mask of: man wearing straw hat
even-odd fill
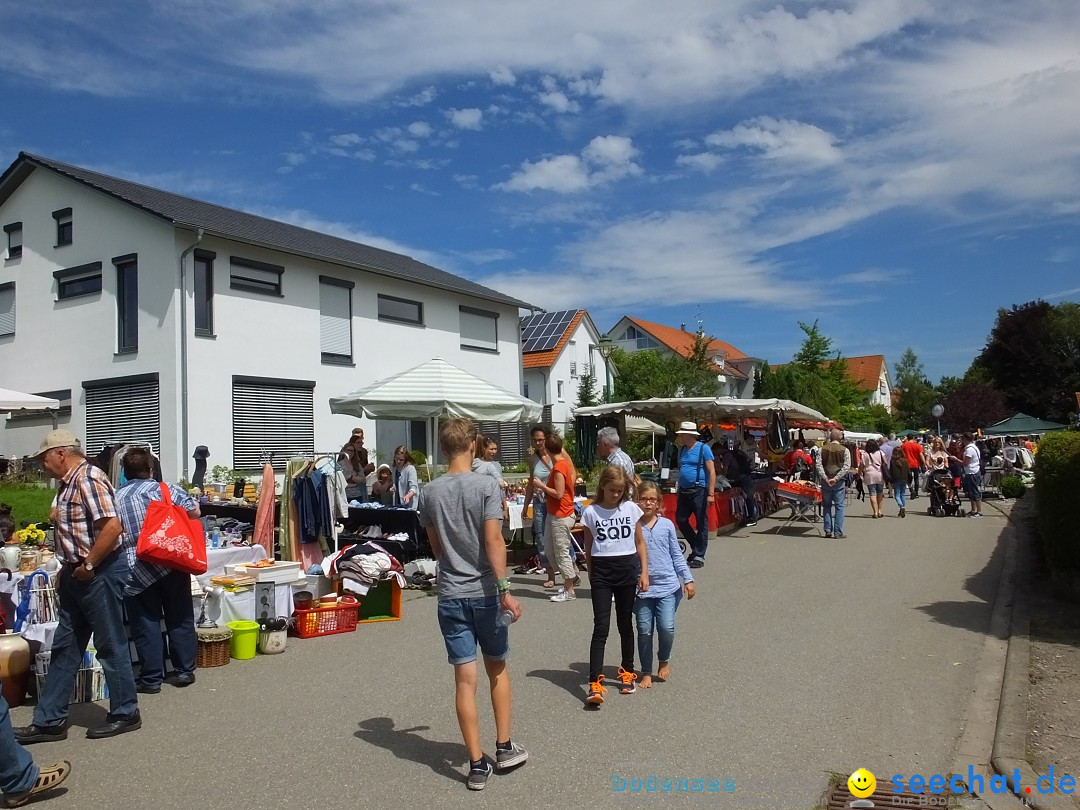
[[[105,473],[87,461],[76,437],[67,430],[59,429],[48,433],[35,457],[41,459],[46,472],[59,481],[55,530],[57,555],[62,563],[57,582],[59,615],[47,677],[30,725],[13,730],[22,745],[67,738],[68,705],[91,633],[109,690],[110,711],[104,724],[90,728],[85,736],[94,740],[136,730],[142,727],[132,667],[123,620],[123,593],[130,571],[120,545],[122,530],[114,499],[114,488]]]
[[[714,456],[708,445],[698,440],[700,435],[695,422],[683,421],[676,433],[676,441],[680,447],[676,522],[683,536],[692,547],[687,563],[692,568],[703,568],[709,533],[708,511],[714,502],[714,494],[716,479]],[[689,520],[693,515],[697,526],[692,526]]]

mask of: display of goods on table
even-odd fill
[[[789,482],[782,482],[777,485],[777,495],[793,501],[808,502],[820,502],[822,499],[820,488],[815,484],[809,482],[799,481],[793,481]]]
[[[253,576],[256,582],[289,583],[301,578],[301,562],[272,561],[264,560],[259,562],[238,564],[233,567],[234,574]]]

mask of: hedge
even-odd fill
[[[1077,490],[1080,485],[1080,431],[1063,431],[1044,436],[1040,443],[1036,459],[1036,492],[1039,530],[1046,559],[1053,571],[1080,573],[1080,521],[1076,511]]]

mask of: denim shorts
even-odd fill
[[[970,501],[977,502],[982,500],[981,482],[982,478],[979,474],[964,473],[963,478],[963,490]]]
[[[884,483],[867,483],[866,488],[867,494],[872,495],[882,495],[884,492]]]
[[[437,614],[446,649],[449,663],[453,665],[465,664],[476,660],[478,646],[486,660],[506,660],[509,656],[509,641],[508,628],[498,625],[497,618],[500,611],[500,600],[498,595],[439,600]]]

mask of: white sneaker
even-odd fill
[[[576,594],[568,591],[564,588],[554,595],[550,597],[550,601],[555,602],[562,602],[574,600],[576,599]]]

